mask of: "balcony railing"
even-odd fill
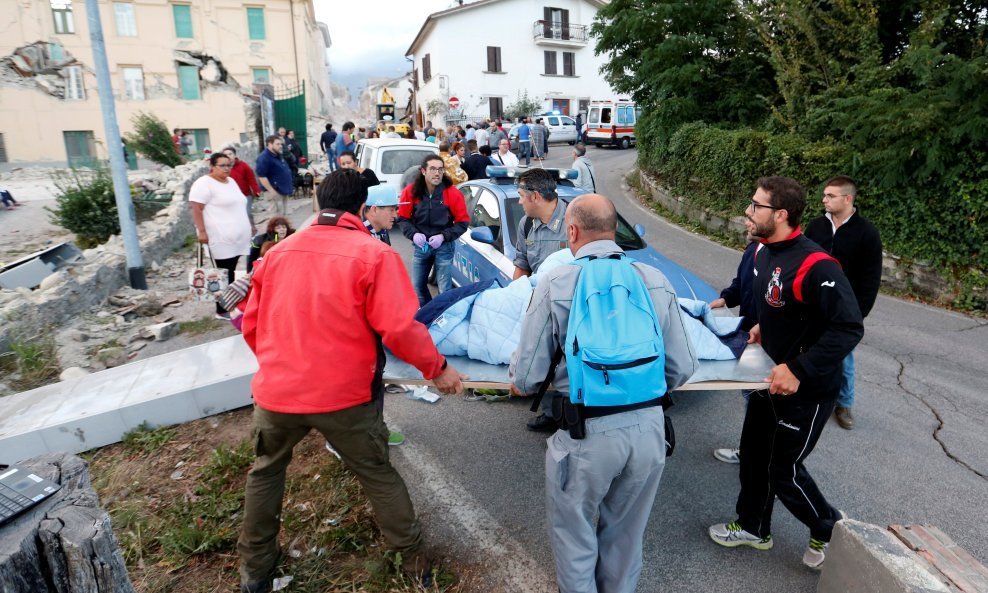
[[[585,25],[571,23],[564,25],[558,21],[536,20],[533,25],[533,36],[536,43],[556,43],[564,45],[585,45],[588,40],[588,27]]]

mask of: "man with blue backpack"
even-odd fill
[[[633,593],[642,567],[642,540],[664,467],[667,450],[663,406],[665,394],[683,384],[698,369],[698,360],[679,314],[675,292],[662,272],[628,258],[615,242],[617,215],[613,203],[603,195],[589,194],[575,198],[566,209],[565,223],[569,246],[576,259],[540,275],[523,322],[520,343],[509,369],[514,395],[545,393],[550,381],[558,392],[552,401],[552,412],[560,427],[549,439],[545,463],[547,515],[560,592]]]

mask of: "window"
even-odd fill
[[[566,40],[570,39],[569,24],[569,11],[564,9],[549,7],[544,7],[543,20],[543,37],[551,39],[561,39]]]
[[[137,30],[136,19],[133,4],[128,2],[117,2],[113,3],[117,35],[121,37],[137,37]]]
[[[430,54],[426,54],[422,60],[422,64],[423,82],[427,83],[432,79],[431,70],[431,63]]]
[[[489,97],[489,105],[490,117],[495,118],[503,118],[503,103],[501,97]]]
[[[198,67],[189,65],[178,65],[178,73],[179,83],[181,90],[181,98],[187,100],[197,100],[201,99],[199,80],[199,71]]]
[[[61,1],[55,0],[51,0],[50,4],[53,16],[55,32],[57,34],[70,34],[75,33],[73,12],[71,0],[65,0]]]
[[[210,148],[209,129],[188,129],[194,143],[190,147],[190,153],[195,154],[202,154],[206,148]]]
[[[124,85],[124,98],[127,100],[145,100],[143,71],[141,67],[132,67],[121,67]]]
[[[63,131],[63,137],[66,149],[67,160],[70,167],[93,167],[98,163],[95,154],[95,140],[93,131]]]
[[[471,220],[469,225],[475,228],[485,226],[490,229],[495,240],[494,245],[498,250],[503,252],[503,236],[501,232],[501,226],[500,213],[498,201],[494,194],[485,189],[477,188],[476,200],[473,206],[469,210]]]
[[[419,74],[418,69],[413,69],[412,73],[413,87],[414,90],[419,90]]]
[[[563,76],[575,76],[575,52],[563,52]]]
[[[501,47],[489,46],[487,48],[487,72],[495,72],[499,73],[502,72],[501,63]]]
[[[394,174],[401,175],[410,167],[421,164],[424,157],[429,154],[432,154],[432,151],[401,149],[387,149],[382,153],[381,158],[380,170],[375,172],[383,174]]]
[[[8,159],[5,144],[4,137],[2,133],[0,133],[0,163],[4,163],[8,162]]]
[[[271,69],[267,67],[256,67],[252,69],[253,82],[258,83],[271,83],[273,79],[271,73]]]
[[[264,14],[263,8],[259,7],[249,7],[246,9],[247,13],[248,29],[250,40],[262,40],[266,39],[265,29]]]
[[[191,5],[187,4],[173,4],[173,17],[176,37],[181,38],[193,38],[193,33],[191,10]]]
[[[544,51],[545,71],[543,72],[547,75],[557,75],[557,66],[556,51]]]
[[[66,79],[65,92],[64,96],[66,100],[85,100],[85,93],[83,75],[83,71],[81,66],[71,66],[64,69]]]
[[[56,42],[54,43],[49,43],[48,46],[49,60],[55,62],[59,62],[64,60],[64,53],[62,45]]]

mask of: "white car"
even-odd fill
[[[550,143],[556,143],[565,142],[572,145],[576,143],[578,136],[575,119],[565,115],[555,114],[544,114],[536,117],[541,117],[544,123],[548,128],[550,132],[549,139]]]
[[[357,160],[358,166],[372,170],[376,175],[382,184],[389,184],[401,192],[400,181],[402,176],[407,169],[413,165],[420,166],[426,155],[439,153],[439,148],[437,144],[424,141],[405,139],[377,138],[359,140],[355,153]]]

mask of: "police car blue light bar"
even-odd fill
[[[532,169],[529,167],[512,167],[488,165],[486,169],[486,173],[489,178],[516,178],[520,177],[522,173]],[[575,169],[553,168],[544,168],[544,170],[554,175],[560,180],[574,180],[578,178],[578,173]]]

